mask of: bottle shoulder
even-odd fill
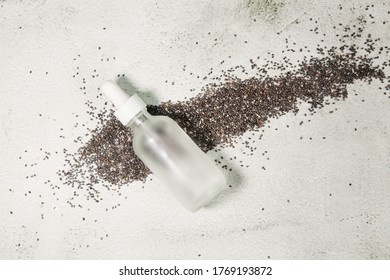
[[[177,124],[174,120],[167,116],[163,116],[159,115],[160,116],[152,116],[145,121],[139,128],[139,130],[152,129],[158,129],[165,128],[171,126],[177,126]]]
[[[178,124],[172,119],[170,117],[166,116],[152,116],[146,120],[140,125],[133,129],[133,138],[135,139],[144,136],[148,136],[155,133],[159,134],[162,133],[167,133],[169,134],[170,132],[179,128]]]

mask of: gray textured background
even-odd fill
[[[389,26],[380,23],[389,19],[390,6],[387,1],[294,1],[285,0],[231,1],[217,0],[182,1],[0,1],[0,81],[1,85],[0,114],[0,179],[0,259],[18,259],[149,258],[220,259],[242,258],[257,259],[346,259],[390,258],[390,140],[390,101],[378,88],[378,81],[370,85],[360,81],[348,87],[349,99],[321,109],[315,116],[305,117],[305,105],[297,116],[289,114],[270,122],[262,140],[256,142],[257,150],[252,157],[244,155],[244,146],[222,149],[226,157],[237,156],[248,168],[233,164],[237,177],[229,177],[236,187],[225,192],[209,207],[195,214],[186,213],[154,178],[145,184],[135,183],[123,188],[120,196],[111,192],[103,193],[104,201],[99,204],[89,202],[81,195],[78,199],[84,208],[71,208],[65,202],[73,193],[68,187],[53,191],[44,181],[59,183],[55,173],[63,164],[62,148],[74,151],[80,146],[72,141],[86,130],[81,124],[94,129],[95,121],[89,120],[84,103],[89,98],[101,109],[105,100],[95,98],[100,82],[124,73],[140,91],[151,93],[145,99],[156,103],[168,100],[181,100],[195,95],[206,82],[188,73],[192,72],[204,77],[212,66],[215,73],[236,65],[249,66],[249,58],[266,58],[268,51],[276,53],[275,60],[281,57],[285,38],[312,49],[323,39],[326,46],[338,45],[332,26],[339,23],[354,24],[363,16],[370,22],[369,14],[374,14],[376,23],[366,25],[367,31],[380,38],[383,45],[390,45]],[[314,26],[310,18],[316,21],[324,37],[308,32]],[[241,140],[260,137],[249,132]],[[367,4],[376,4],[369,12],[364,9]],[[80,90],[86,78],[86,95]],[[51,157],[46,161],[44,151],[51,151]],[[38,176],[25,179],[33,174]]]

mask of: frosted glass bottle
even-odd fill
[[[152,116],[147,112],[145,104],[136,94],[129,98],[127,94],[123,92],[117,84],[111,81],[107,81],[102,85],[102,89],[119,109],[114,113],[118,119],[125,125],[133,130],[133,147],[136,154],[164,185],[168,187],[185,208],[193,212],[199,210],[211,200],[222,190],[226,187],[226,181],[225,177],[221,171],[214,163],[192,140],[175,121],[168,117],[164,116]]]

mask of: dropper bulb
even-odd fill
[[[101,89],[106,96],[110,99],[116,108],[118,108],[127,101],[130,97],[127,93],[122,90],[116,83],[110,80],[106,80],[101,86]]]

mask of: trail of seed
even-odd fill
[[[225,74],[222,78],[223,82],[219,85],[211,84],[203,89],[199,95],[187,101],[171,102],[165,102],[157,106],[147,106],[148,111],[154,115],[166,115],[175,120],[202,149],[206,152],[214,148],[218,145],[234,145],[234,140],[247,131],[255,130],[262,127],[269,118],[276,118],[290,111],[297,112],[301,102],[309,103],[312,111],[329,103],[329,100],[338,100],[346,98],[348,94],[346,86],[357,80],[365,80],[369,82],[377,78],[383,80],[385,76],[382,70],[373,65],[373,60],[364,56],[357,56],[356,52],[340,53],[331,50],[327,56],[303,61],[296,69],[274,77],[267,76],[267,69],[261,68],[262,75],[243,80]],[[96,183],[101,183],[108,188],[117,185],[127,184],[136,181],[144,181],[150,173],[148,169],[135,154],[132,147],[132,136],[131,131],[123,126],[110,113],[98,114],[102,125],[92,132],[92,138],[74,154],[67,154],[68,167],[58,172],[64,183],[73,187],[86,190],[89,197],[98,201],[100,191],[95,188]]]

